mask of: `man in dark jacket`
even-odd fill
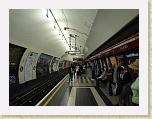
[[[118,86],[116,92],[116,93],[119,97],[119,105],[128,105],[128,100],[129,102],[128,97],[131,92],[130,87],[132,80],[132,78],[130,74],[127,69],[122,66],[117,69],[119,70],[118,73],[119,71],[118,75],[119,81],[118,79],[117,86]]]

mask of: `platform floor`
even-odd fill
[[[47,98],[49,99],[47,104],[45,105],[50,106],[107,106],[112,106],[118,103],[118,97],[116,96],[109,96],[105,85],[101,85],[100,87],[96,87],[96,84],[94,80],[91,80],[90,73],[85,73],[87,74],[83,74],[81,77],[77,77],[76,74],[73,78],[72,82],[69,82],[69,77],[67,77],[62,85],[54,95],[52,98]]]

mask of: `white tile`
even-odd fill
[[[76,94],[76,89],[77,88],[73,87],[70,94],[67,105],[70,106],[75,106]]]
[[[98,105],[99,106],[106,106],[106,105],[98,93],[95,89],[94,87],[90,87],[91,90]]]

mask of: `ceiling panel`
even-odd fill
[[[9,34],[10,42],[18,45],[37,50],[37,51],[51,54],[60,57],[68,50],[69,50],[68,46],[65,42],[59,35],[60,33],[56,30],[58,29],[54,29],[54,24],[55,26],[53,19],[47,18],[46,15],[46,10],[38,9],[11,9],[9,13]],[[79,36],[77,40],[77,45],[78,47],[82,46],[83,49],[85,44],[85,43],[88,37],[82,33],[86,33],[87,34],[89,35],[91,27],[93,23],[96,16],[97,10],[93,9],[93,10],[86,9],[78,10],[71,9],[73,10],[68,9],[64,10],[58,9],[60,10],[52,10],[52,11],[60,26],[68,41],[69,34],[75,34]],[[65,27],[73,28],[66,31],[64,30],[64,26]],[[72,29],[76,29],[77,30],[72,30]],[[73,44],[74,46],[74,42],[73,40]],[[81,33],[79,33],[79,32],[83,32]]]

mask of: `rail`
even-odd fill
[[[41,99],[42,101],[43,96],[44,98],[46,94],[47,96],[48,92],[49,92],[64,78],[68,73],[68,69],[63,69],[65,70],[62,70],[58,72],[54,73],[53,77],[52,75],[47,76],[49,77],[48,78],[44,80],[44,82],[37,85],[36,85],[29,90],[27,90],[23,92],[20,94],[19,94],[12,98],[10,96],[10,101],[9,105],[12,106],[33,106],[37,104]]]

